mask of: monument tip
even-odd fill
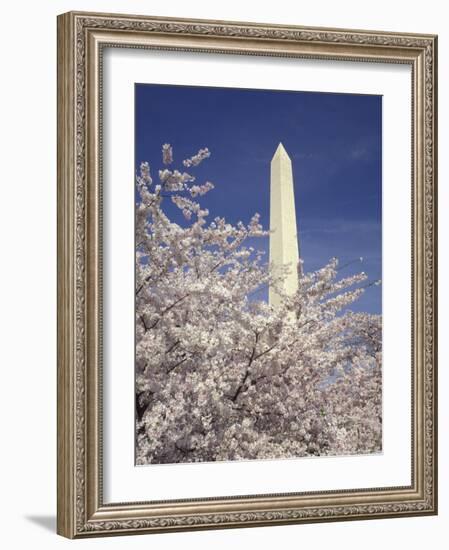
[[[280,141],[278,147],[277,145],[276,153],[282,153],[287,154],[287,152],[282,141]]]
[[[286,155],[288,158],[288,154],[285,148],[282,143],[283,142],[279,142],[279,144],[274,154],[274,156],[281,155]]]

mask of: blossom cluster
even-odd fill
[[[184,172],[165,169],[159,171],[159,184],[153,184],[148,164],[143,162],[137,181],[138,200],[136,206],[136,439],[138,464],[192,462],[370,453],[380,451],[382,438],[382,336],[381,316],[351,312],[350,305],[360,297],[368,284],[366,273],[343,277],[336,258],[315,272],[303,272],[302,262],[297,266],[300,275],[298,291],[293,295],[281,295],[282,270],[274,277],[263,252],[251,244],[257,238],[268,238],[256,213],[248,223],[231,224],[221,217],[208,220],[209,213],[197,201],[197,197],[212,191],[212,183],[197,185],[193,176]],[[274,308],[257,296],[270,285],[277,287],[282,298],[281,307]],[[169,218],[163,206],[167,195],[187,220],[182,226]],[[206,147],[182,164],[186,167],[195,166],[211,154]],[[173,149],[167,143],[162,150],[164,165],[173,161]]]
[[[185,167],[197,166],[198,165],[205,159],[209,157],[210,157],[210,152],[208,148],[204,148],[199,150],[197,154],[189,158],[184,160],[183,163]]]

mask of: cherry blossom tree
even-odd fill
[[[206,147],[184,162],[181,170],[173,169],[173,148],[166,143],[162,149],[163,168],[154,182],[148,163],[142,163],[137,179],[136,230],[136,442],[137,464],[192,462],[369,453],[381,451],[381,316],[353,312],[349,308],[370,284],[365,273],[344,277],[335,257],[319,271],[304,273],[301,260],[298,291],[292,296],[282,295],[279,283],[289,266],[274,277],[262,251],[247,243],[268,236],[256,213],[248,223],[229,224],[223,217],[209,218],[209,212],[200,205],[200,197],[213,190],[213,183],[197,184],[193,175],[184,169],[193,169],[211,155]],[[274,308],[257,296],[266,285],[275,285],[282,298],[281,307]],[[163,201],[170,201],[183,213],[185,224],[174,223],[168,216]]]

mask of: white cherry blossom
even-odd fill
[[[195,200],[214,189],[210,181],[198,186],[190,174],[165,168],[159,171],[159,184],[153,184],[148,163],[143,163],[136,181],[139,198],[136,205],[136,422],[137,464],[192,462],[369,453],[381,451],[382,403],[382,373],[381,316],[351,312],[348,308],[370,286],[365,273],[344,277],[335,258],[316,272],[303,272],[303,261],[297,266],[300,275],[298,292],[292,296],[282,295],[282,306],[276,309],[257,297],[269,285],[278,285],[283,273],[272,279],[264,253],[254,245],[254,238],[268,238],[256,213],[248,223],[229,224],[222,216],[209,220],[209,213]],[[165,200],[170,200],[183,214],[186,221],[182,226],[170,220],[164,209]],[[193,167],[211,155],[207,147],[183,163],[185,167]],[[163,163],[170,164],[173,159],[172,147],[166,143],[163,147]]]

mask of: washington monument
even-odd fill
[[[299,255],[293,180],[291,160],[282,144],[280,142],[271,162],[270,199],[270,238],[269,259],[275,274],[277,269],[286,264],[290,270],[279,287],[288,295],[294,294],[298,288],[298,269]],[[270,285],[269,294],[269,304],[275,307],[280,306],[281,298]]]

